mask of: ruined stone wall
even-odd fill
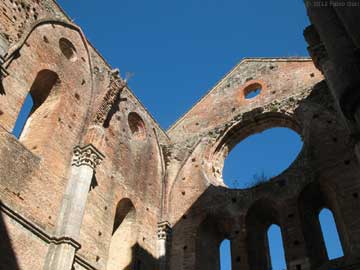
[[[266,231],[271,224],[277,224],[281,227],[288,270],[330,268],[355,269],[359,245],[358,195],[360,191],[358,179],[360,172],[353,148],[354,143],[322,76],[308,59],[245,59],[238,65],[168,131],[172,144],[165,148],[167,167],[167,218],[173,225],[173,233],[169,269],[219,269],[219,247],[222,240],[227,239],[231,240],[232,269],[270,269],[269,252],[266,244]],[[272,127],[287,127],[300,134],[304,144],[300,154],[289,168],[266,183],[247,189],[230,189],[225,186],[222,176],[222,168],[228,152],[238,143],[246,137]],[[317,217],[320,210],[326,206],[334,213],[345,254],[343,258],[333,261],[328,260]],[[259,95],[251,99],[244,99],[247,89],[262,88]]]
[[[168,137],[159,127],[136,97],[117,74],[91,46],[79,28],[73,24],[53,1],[19,1],[7,0],[0,3],[1,14],[0,21],[1,43],[6,50],[3,54],[0,99],[0,197],[2,205],[2,232],[9,240],[8,247],[14,251],[7,259],[2,255],[0,269],[27,269],[42,269],[49,243],[55,242],[57,222],[70,173],[74,147],[92,143],[105,157],[103,163],[96,169],[88,195],[84,216],[78,241],[81,246],[75,258],[76,265],[85,269],[105,269],[113,230],[116,206],[122,198],[130,199],[137,211],[136,225],[139,229],[136,251],[136,259],[145,265],[144,269],[152,269],[157,259],[157,224],[161,218],[161,200],[163,169],[160,144],[167,144]],[[38,102],[43,102],[30,117],[19,140],[11,134],[23,102],[29,91]]]
[[[310,51],[316,66],[324,73],[326,80],[309,59],[245,59],[230,72],[165,134],[132,92],[116,70],[112,69],[89,43],[79,27],[74,24],[52,0],[5,0],[0,3],[0,234],[0,269],[91,270],[111,270],[121,263],[121,269],[219,270],[218,248],[223,239],[231,239],[232,269],[270,269],[265,233],[269,225],[277,224],[281,227],[288,270],[341,268],[346,270],[359,269],[360,236],[359,201],[360,188],[356,125],[348,114],[353,112],[356,102],[343,103],[338,99],[350,89],[355,89],[356,80],[341,84],[341,72],[338,77],[334,65],[352,57],[337,57],[338,62],[330,63],[316,45],[318,36],[310,31]],[[298,157],[288,169],[268,182],[248,189],[228,189],[221,178],[224,161],[233,147],[248,136],[272,127],[289,127],[301,135],[304,145]],[[317,218],[319,211],[325,206],[333,211],[345,254],[343,258],[330,262],[327,257]],[[24,100],[29,92],[35,101],[34,108],[19,139],[11,134]],[[260,95],[251,99],[245,99],[246,93],[260,87]],[[321,37],[334,54],[342,48],[332,48],[326,32]],[[312,19],[322,26],[317,14],[313,9]],[[349,20],[347,29],[353,29],[355,21]],[[349,39],[342,39],[342,45],[346,47]],[[336,16],[330,19],[337,26]],[[351,35],[355,44],[358,35]]]

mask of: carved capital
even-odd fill
[[[325,47],[323,43],[321,43],[313,46],[309,46],[308,49],[310,55],[313,61],[316,68],[322,71],[322,62],[328,58],[328,55]]]
[[[308,50],[311,57],[313,61],[315,66],[321,71],[322,71],[322,61],[328,58],[328,55],[325,47],[321,40],[320,36],[317,30],[314,25],[309,25],[311,26],[306,27],[304,31],[304,36],[309,46],[308,45]]]
[[[77,146],[74,149],[74,153],[72,165],[77,167],[82,166],[88,166],[95,170],[97,165],[99,165],[104,158],[105,156],[96,149],[93,145],[90,144],[83,147]]]
[[[158,239],[161,240],[169,240],[171,236],[172,230],[170,223],[167,221],[163,221],[158,223]]]

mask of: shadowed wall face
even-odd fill
[[[9,237],[8,231],[4,222],[2,213],[0,213],[0,240],[1,238],[0,245],[0,269],[4,269],[19,270],[19,268],[14,250],[14,248]]]
[[[167,132],[162,131],[128,87],[121,88],[115,83],[117,74],[91,46],[83,35],[51,0],[29,1],[6,0],[1,2],[3,12],[0,18],[11,50],[6,68],[7,76],[1,76],[0,103],[0,198],[13,210],[12,215],[3,216],[6,225],[0,227],[5,240],[3,244],[5,265],[23,270],[41,269],[47,252],[50,243],[57,245],[57,235],[53,234],[62,204],[74,147],[84,144],[95,144],[106,158],[96,170],[92,188],[85,191],[87,201],[79,239],[81,247],[67,264],[75,263],[74,269],[90,268],[104,270],[131,269],[152,270],[158,267],[158,223],[166,221],[172,225],[173,231],[167,261],[170,270],[199,269],[216,270],[220,267],[219,247],[224,238],[231,241],[232,267],[246,270],[271,268],[266,233],[270,224],[278,224],[282,231],[287,268],[293,270],[318,268],[349,268],[348,261],[357,260],[360,248],[360,224],[354,217],[358,217],[359,169],[353,151],[353,138],[337,111],[336,104],[321,73],[316,70],[310,60],[300,58],[246,59],[240,63]],[[304,146],[290,167],[264,184],[245,189],[228,189],[222,178],[223,163],[227,155],[236,144],[248,136],[273,127],[284,127],[294,129],[303,138]],[[318,221],[318,207],[326,206],[333,211],[345,256],[337,261],[327,258]],[[19,141],[11,134],[22,105],[29,91],[34,101],[33,112],[28,119]],[[315,183],[318,187],[308,189]]]

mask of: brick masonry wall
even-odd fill
[[[91,45],[78,27],[73,25],[55,2],[48,0],[5,0],[0,3],[0,31],[9,47],[4,66],[8,75],[1,80],[0,99],[0,190],[1,209],[0,232],[4,240],[0,245],[0,267],[7,269],[41,269],[55,229],[71,167],[72,151],[75,146],[93,143],[106,158],[96,170],[89,193],[79,239],[82,248],[76,253],[74,269],[106,269],[117,206],[122,199],[129,199],[136,210],[136,245],[132,247],[135,266],[150,270],[159,268],[157,224],[161,221],[169,221],[173,228],[172,240],[168,250],[168,269],[217,269],[217,246],[222,239],[229,238],[232,242],[233,269],[261,269],[269,267],[264,259],[267,249],[258,242],[249,240],[254,235],[263,233],[264,224],[276,223],[281,225],[288,266],[290,270],[338,267],[345,269],[355,265],[360,248],[360,221],[358,213],[360,185],[358,179],[360,171],[354,152],[354,137],[346,126],[322,76],[309,59],[245,59],[228,74],[166,133],[161,129],[127,85],[112,102],[104,122],[99,124],[94,121],[109,98],[115,72]],[[248,136],[274,126],[290,127],[301,135],[304,146],[296,161],[284,172],[267,183],[247,190],[231,190],[225,186],[222,177],[222,168],[227,155],[235,145]],[[322,255],[323,244],[321,240],[315,243],[316,229],[308,226],[316,206],[331,208],[335,215],[346,257],[330,263]],[[41,98],[34,88],[48,89],[50,93],[46,100],[32,115],[20,140],[16,139],[11,133],[23,102],[29,91]],[[260,95],[252,99],[245,99],[246,92],[256,86],[262,86]]]
[[[73,148],[77,145],[89,142],[89,138],[83,137],[92,126],[94,117],[103,102],[110,85],[111,69],[100,55],[91,46],[78,28],[67,24],[69,20],[53,1],[5,1],[0,4],[2,11],[0,18],[1,30],[10,45],[6,69],[9,75],[1,81],[5,92],[0,95],[0,157],[1,161],[0,192],[1,201],[46,233],[53,235],[69,173]],[[151,270],[156,263],[157,251],[157,224],[160,220],[161,198],[161,187],[164,173],[161,159],[160,146],[168,141],[167,135],[163,132],[128,87],[121,92],[120,103],[113,106],[114,112],[106,127],[102,127],[104,140],[102,144],[97,146],[106,158],[97,171],[89,194],[79,242],[82,246],[78,255],[97,269],[105,269],[114,221],[116,204],[123,198],[129,198],[133,203],[137,211],[137,225],[140,229],[138,239],[138,259]],[[47,100],[31,117],[31,122],[19,140],[10,135],[23,102],[39,72],[44,69],[53,71],[59,78]],[[15,256],[20,262],[27,261],[29,256],[37,257],[38,261],[27,266],[37,269],[41,269],[46,253],[46,248],[40,252],[33,243],[28,245],[35,247],[30,251],[18,244],[11,246],[15,251]],[[143,121],[143,135],[140,139],[131,131],[128,114],[135,111]],[[6,225],[11,243],[19,243],[25,234],[32,235],[25,227]],[[60,42],[63,37],[69,40],[75,49],[70,56],[61,49]],[[28,269],[21,264],[21,269]]]

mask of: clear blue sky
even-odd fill
[[[167,128],[184,113],[209,89],[225,74],[244,57],[295,56],[307,56],[306,45],[301,33],[308,22],[302,0],[278,0],[274,1],[264,0],[188,0],[112,0],[102,1],[76,0],[60,0],[59,3],[75,22],[80,25],[88,38],[113,67],[119,67],[122,73],[131,72],[135,74],[128,84],[163,128]]]
[[[302,0],[279,0],[275,1],[263,0],[144,0],[113,0],[101,1],[79,0],[58,0],[60,4],[76,24],[80,25],[88,38],[113,68],[119,67],[123,76],[127,71],[135,74],[129,82],[130,87],[148,109],[161,126],[166,129],[183,114],[225,74],[244,57],[307,56],[306,45],[302,36],[303,29],[309,24]],[[280,173],[289,166],[296,157],[301,148],[301,142],[296,134],[287,130],[275,129],[249,138],[237,146],[226,161],[224,175],[226,180],[235,179],[246,182],[256,174],[264,172],[269,177]],[[269,231],[273,270],[285,270],[279,228],[273,225]],[[326,211],[322,213],[321,220],[325,224],[322,228],[329,237],[325,239],[330,251],[329,256],[333,258],[341,255],[336,230],[332,224],[332,216]],[[230,270],[229,257],[229,242],[223,242],[221,261],[223,270]],[[14,133],[19,133],[27,113],[25,108],[23,112],[25,116],[19,117],[19,126],[15,128]],[[28,100],[25,107],[30,108],[32,103]]]

